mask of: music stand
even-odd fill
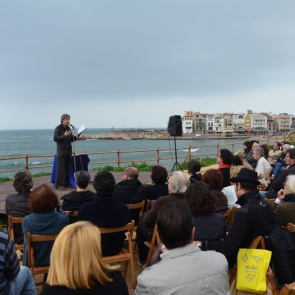
[[[183,171],[179,163],[178,164],[177,156],[176,141],[175,135],[174,137],[174,142],[175,156],[175,162],[171,171],[172,172],[175,170],[173,169],[178,167],[183,173]]]

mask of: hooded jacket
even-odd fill
[[[28,258],[27,237],[28,231],[32,234],[45,234],[43,235],[59,234],[64,227],[70,223],[67,217],[53,211],[49,212],[43,213],[32,213],[26,216],[23,220],[22,226],[24,234],[24,248],[23,265],[28,266]],[[35,261],[35,266],[48,266],[50,263],[50,253],[54,242],[45,242],[34,245]]]

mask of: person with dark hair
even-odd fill
[[[268,144],[263,144],[259,146],[259,147],[263,149],[264,154],[263,156],[267,161],[269,152],[269,148]]]
[[[211,190],[211,194],[213,197],[215,201],[213,212],[224,214],[228,209],[228,200],[224,193],[222,192],[223,186],[222,188],[223,179],[220,170],[214,169],[209,169],[203,174],[202,178],[202,182],[208,184]]]
[[[277,197],[277,193],[282,189],[284,188],[284,184],[286,180],[288,175],[295,174],[295,148],[291,148],[286,151],[286,155],[285,157],[286,163],[289,167],[283,171],[280,176],[275,179],[271,183],[269,191],[265,193],[265,197],[270,199],[274,199]]]
[[[244,155],[247,161],[252,157],[252,145],[250,141],[245,141],[243,144],[244,151]]]
[[[160,196],[164,196],[168,195],[168,185],[167,183],[168,179],[168,175],[167,171],[165,167],[158,165],[152,166],[151,177],[153,184],[151,185],[146,185],[147,195],[147,199],[151,200],[155,200],[159,198]]]
[[[256,172],[246,168],[242,168],[236,177],[230,179],[230,181],[235,183],[235,188],[238,199],[236,203],[241,206],[236,213],[232,224],[225,239],[220,241],[202,241],[201,250],[214,250],[224,254],[228,261],[230,269],[232,268],[236,262],[237,255],[239,248],[248,248],[254,238],[261,235],[265,235],[274,229],[276,222],[274,213],[269,203],[261,199],[257,186],[259,184],[258,177]]]
[[[219,166],[218,165],[218,170],[221,172],[223,180],[222,184],[222,188],[223,188],[230,185],[230,168],[232,164],[233,160],[233,156],[232,152],[227,149],[221,149],[218,154],[217,156],[217,160],[216,162]]]
[[[268,161],[274,168],[274,166],[281,155],[282,151],[281,148],[281,143],[279,142],[275,142],[273,146],[273,150],[270,150],[268,154]]]
[[[90,174],[86,171],[82,170],[75,173],[77,191],[72,191],[68,194],[65,195],[61,197],[61,200],[63,200],[62,206],[62,210],[67,211],[79,211],[79,210],[83,204],[93,201],[95,197],[95,193],[87,189],[88,184],[90,180]]]
[[[131,221],[131,216],[130,211],[126,205],[118,201],[114,198],[113,193],[116,183],[113,174],[107,171],[99,171],[95,176],[93,186],[96,192],[96,195],[93,201],[85,204],[80,208],[77,219],[80,221],[89,221],[99,227],[111,228],[123,226]],[[102,248],[103,256],[108,256],[116,254],[121,250],[124,245],[125,237],[124,233],[118,232],[120,233],[108,234],[102,235]]]
[[[184,194],[184,201],[189,207],[192,215],[194,219],[194,223],[197,230],[195,231],[194,240],[198,241],[207,240],[219,240],[224,238],[226,233],[226,226],[225,219],[223,215],[219,213],[214,213],[215,207],[215,199],[211,192],[210,186],[205,183],[201,182],[197,182],[190,185]]]
[[[253,170],[252,166],[250,165],[246,159],[244,152],[241,150],[239,150],[234,153],[233,165],[231,166],[240,166],[241,164],[240,165],[241,161],[243,166],[240,168],[247,168]],[[237,159],[239,158],[240,160]]]
[[[243,162],[240,156],[236,155],[233,156],[233,161],[232,165],[235,166],[243,166]]]
[[[194,234],[195,230],[194,223],[187,205],[180,202],[171,202],[162,207],[157,215],[158,235],[159,240],[163,243],[158,248],[159,250],[154,254],[158,256],[158,259],[161,254],[161,261],[144,270],[137,278],[138,283],[134,295],[145,294],[197,294],[201,295],[206,294],[229,294],[228,272],[228,266],[225,257],[219,253],[211,251],[205,252],[201,252],[199,248],[193,241]]]
[[[201,165],[199,161],[194,159],[188,162],[188,173],[190,177],[189,179],[190,183],[195,183],[193,182],[201,181],[202,176],[201,171]]]
[[[55,128],[53,140],[57,143],[57,151],[58,163],[56,175],[55,186],[56,189],[61,189],[70,188],[70,163],[72,151],[72,147],[71,143],[79,138],[80,134],[74,136],[69,126],[70,124],[70,114],[63,114],[61,117],[61,123]]]
[[[28,253],[27,244],[27,235],[29,231],[32,234],[42,234],[46,235],[57,234],[67,225],[70,223],[67,217],[55,212],[55,210],[59,203],[57,195],[53,191],[48,185],[44,184],[43,185],[36,187],[32,192],[29,199],[29,207],[31,214],[24,217],[22,224],[23,231],[24,235],[24,247],[23,264],[27,266],[27,257]],[[35,252],[35,266],[49,266],[50,253],[53,243],[51,242],[46,242],[34,246]]]
[[[116,200],[117,200],[125,204],[132,204],[136,203],[141,202],[144,200],[146,200],[147,194],[145,186],[138,180],[138,169],[134,167],[127,167],[122,175],[122,179],[124,179],[116,185],[113,193]]]
[[[6,198],[6,202],[5,207],[7,215],[10,215],[14,217],[24,217],[30,214],[30,211],[28,206],[28,202],[32,187],[33,187],[33,181],[31,173],[28,171],[18,171],[15,175],[13,182],[13,186],[17,193],[8,195]],[[13,226],[14,234],[14,244],[23,244],[24,240],[21,224],[16,224]]]
[[[36,289],[33,277],[31,273],[30,269],[25,266],[20,266],[18,257],[16,253],[14,244],[13,242],[6,232],[0,231],[0,288],[0,294],[13,295],[18,295],[25,294],[36,295]]]
[[[253,150],[254,148],[258,148],[259,146],[259,142],[256,140],[251,140],[250,142],[252,151],[251,156],[250,158],[247,158],[248,163],[254,168],[256,168],[257,162],[258,161],[254,159],[253,154]]]

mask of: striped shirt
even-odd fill
[[[10,287],[9,281],[15,279],[18,274],[20,270],[19,260],[16,254],[15,248],[13,242],[7,234],[6,232],[0,231],[0,295],[8,294]]]

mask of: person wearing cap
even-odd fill
[[[70,114],[63,114],[61,117],[61,124],[56,127],[54,133],[54,140],[57,144],[57,151],[58,163],[55,184],[56,189],[62,188],[60,189],[70,188],[70,184],[69,180],[70,174],[70,163],[72,151],[72,147],[71,143],[79,138],[80,134],[74,136],[71,131],[69,126],[70,122]]]
[[[235,183],[235,190],[238,199],[236,203],[241,206],[236,213],[232,224],[225,239],[218,241],[209,241],[205,240],[201,242],[201,250],[214,250],[225,255],[228,261],[230,269],[232,268],[236,262],[238,252],[239,248],[248,248],[252,241],[258,236],[268,234],[271,230],[275,228],[276,222],[275,215],[269,203],[261,199],[257,186],[259,184],[257,172],[251,170],[246,168],[242,168],[236,177],[230,179],[231,182]]]

